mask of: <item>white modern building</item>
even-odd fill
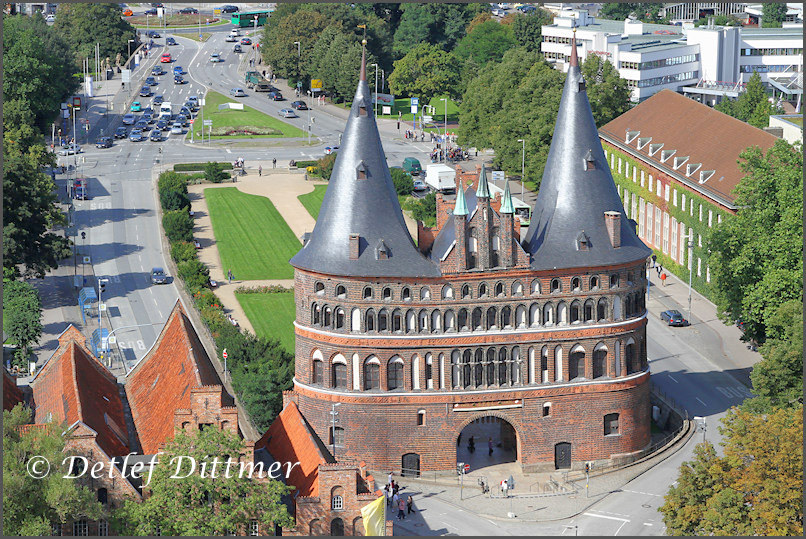
[[[752,73],[757,70],[764,82],[778,90],[785,100],[797,101],[802,91],[803,51],[802,27],[772,29],[708,26],[648,24],[633,20],[617,21],[593,18],[586,11],[573,10],[555,18],[553,24],[543,26],[541,50],[546,59],[565,71],[571,48],[570,44],[575,29],[579,56],[583,60],[590,54],[597,54],[614,64],[632,89],[632,101],[640,102],[663,89],[693,94],[703,101],[713,103],[724,95],[736,98]]]

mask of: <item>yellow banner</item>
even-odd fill
[[[364,507],[361,510],[366,536],[385,536],[385,496],[381,496],[380,498]]]

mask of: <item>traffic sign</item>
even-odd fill
[[[297,87],[300,88],[302,87],[302,82],[300,81],[297,82]]]
[[[419,105],[419,98],[411,98],[411,106],[415,106]]]
[[[223,358],[223,359],[227,359],[228,357],[227,351],[228,350],[224,349],[222,354]]]
[[[99,311],[103,312],[107,310],[107,307],[105,303],[101,303],[99,306]]]
[[[191,124],[193,124],[195,119],[193,118],[192,118],[187,121]]]
[[[112,335],[107,337],[107,343],[110,344],[116,344],[116,336]]]
[[[212,120],[204,120],[203,123],[204,126],[212,126]]]

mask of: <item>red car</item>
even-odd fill
[[[250,38],[242,38],[241,40],[241,44],[244,45],[251,45],[251,41]]]
[[[166,54],[162,54],[161,59],[160,58],[161,63],[168,63],[172,62],[171,54],[169,53],[164,53]]]

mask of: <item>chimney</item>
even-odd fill
[[[356,260],[359,258],[360,248],[360,236],[357,234],[350,234],[349,239],[349,260]]]
[[[614,248],[620,247],[621,240],[620,225],[620,212],[616,211],[604,211],[606,229],[611,243]]]

